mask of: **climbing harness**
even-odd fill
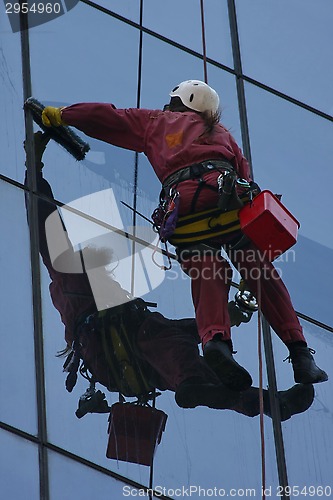
[[[163,191],[167,192],[172,186],[177,185],[181,182],[184,181],[197,178],[206,173],[216,170],[220,171],[222,173],[226,171],[232,171],[233,169],[232,164],[225,160],[208,160],[202,162],[190,165],[186,167],[180,169],[169,176],[164,180],[162,187],[162,193]]]
[[[160,196],[159,206],[155,209],[152,215],[153,225],[154,230],[159,233],[160,241],[164,242],[167,241],[174,232],[176,227],[178,218],[179,200],[179,193],[175,189],[171,188],[169,192],[166,196]]]
[[[170,188],[168,195],[164,197],[164,190],[161,191],[159,204],[152,214],[153,226],[154,231],[158,233],[159,237],[152,254],[152,259],[155,265],[156,265],[161,269],[165,271],[171,269],[172,265],[170,256],[167,245],[167,241],[174,232],[178,221],[179,198],[179,194],[174,188]],[[155,255],[161,241],[164,245],[165,249],[164,251],[168,261],[168,266],[160,265],[155,259]]]
[[[207,242],[216,237],[240,231],[240,226],[238,214],[240,208],[249,201],[260,191],[256,183],[250,183],[243,179],[238,179],[231,164],[225,160],[208,160],[199,163],[190,165],[179,170],[167,177],[163,183],[158,206],[152,214],[153,226],[155,231],[159,233],[160,238],[153,252],[152,258],[155,264],[164,270],[171,269],[171,261],[167,246],[167,241],[177,247],[183,248],[194,243]],[[178,213],[180,200],[180,196],[177,187],[182,181],[199,179],[198,187],[192,201],[191,214],[180,217]],[[219,193],[217,208],[195,212],[195,205],[201,190],[205,186]],[[168,267],[160,266],[155,259],[155,253],[160,242],[165,243],[165,250],[169,263]],[[217,182],[217,186],[206,185],[201,175],[213,171],[220,172]],[[239,196],[236,191],[241,192]]]
[[[220,236],[228,235],[241,229],[238,215],[240,207],[249,202],[258,189],[256,185],[252,187],[248,182],[242,195],[237,196],[237,201],[238,207],[230,210],[229,202],[232,200],[228,193],[228,202],[223,201],[223,210],[219,207],[191,214],[178,218],[177,225],[173,234],[169,239],[170,243],[176,246],[183,246],[190,243],[207,241]],[[244,187],[244,181],[242,180],[242,184]]]
[[[106,310],[100,312],[97,319],[97,327],[101,334],[103,349],[108,367],[114,378],[119,392],[126,396],[141,396],[150,392],[155,388],[150,385],[144,372],[143,365],[138,362],[138,358],[133,339],[135,332],[133,328],[133,317],[129,322],[126,314],[112,313],[112,310]],[[138,323],[135,324],[136,329],[142,321],[137,317]],[[131,314],[132,304],[131,308],[127,308],[127,314]]]
[[[129,398],[134,396],[143,401],[149,400],[155,387],[149,380],[151,371],[143,360],[139,358],[135,344],[137,329],[150,312],[146,307],[157,305],[145,302],[141,299],[136,299],[127,303],[89,315],[77,326],[72,350],[64,363],[64,371],[68,372],[66,383],[66,388],[70,393],[77,382],[77,371],[92,384],[87,394],[81,398],[87,400],[93,393],[94,382],[98,381],[104,385],[112,392],[117,392]],[[85,354],[94,353],[91,359]]]
[[[232,167],[229,162],[220,160],[210,160],[185,167],[168,176],[163,183],[159,198],[159,204],[152,214],[153,226],[155,231],[159,233],[161,242],[168,241],[178,226],[178,213],[180,200],[180,196],[177,188],[180,183],[187,180],[199,178],[205,173],[211,171],[218,170],[223,173],[232,171]],[[194,205],[203,184],[201,184],[194,196],[193,206]]]
[[[238,215],[238,209],[229,212],[221,213],[220,209],[212,209],[197,213],[179,217],[177,226],[173,234],[169,239],[170,243],[176,246],[182,246],[191,243],[208,241],[216,237],[228,234],[240,230],[240,225]]]

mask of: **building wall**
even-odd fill
[[[283,195],[283,202],[301,222],[297,246],[277,263],[300,317],[309,345],[316,350],[316,362],[330,373],[333,344],[331,305],[331,262],[333,243],[330,227],[332,171],[332,69],[329,64],[332,39],[333,8],[328,0],[316,5],[310,0],[279,1],[235,0],[242,68],[235,69],[228,12],[234,3],[226,0],[205,0],[205,25],[208,65],[208,82],[221,94],[222,120],[241,146],[247,124],[254,177],[261,186]],[[0,123],[0,223],[2,239],[0,258],[2,277],[0,285],[2,329],[0,356],[0,384],[2,399],[0,407],[0,472],[2,493],[7,500],[87,498],[122,498],[129,487],[151,486],[149,468],[106,459],[107,415],[88,415],[79,421],[75,415],[78,399],[88,387],[81,377],[71,395],[65,391],[61,360],[54,355],[64,347],[64,327],[49,297],[49,277],[41,262],[41,284],[32,284],[32,265],[24,199],[25,156],[23,146],[25,133],[20,32],[13,33],[2,2],[0,6],[0,108],[3,114]],[[93,4],[83,1],[60,17],[29,30],[32,93],[41,103],[59,106],[79,102],[112,102],[118,107],[162,108],[175,84],[189,78],[203,79],[200,1],[188,0],[142,0],[100,0]],[[230,489],[255,490],[259,498],[261,485],[261,458],[259,417],[251,419],[232,412],[206,409],[182,410],[176,406],[172,392],[164,392],[155,403],[168,414],[168,423],[154,460],[153,488],[165,488],[166,497],[179,497],[177,488]],[[159,184],[145,157],[89,138],[91,150],[80,164],[57,144],[50,142],[44,157],[44,173],[60,203],[75,205],[75,200],[87,197],[80,208],[89,215],[91,197],[111,188],[117,201],[125,201],[149,217],[158,201]],[[315,386],[316,398],[310,410],[283,423],[282,427],[289,484],[320,497],[321,487],[332,487],[332,381]],[[123,286],[158,304],[159,311],[170,318],[193,317],[189,283],[175,263],[171,272],[164,274],[154,267],[138,242],[133,252],[143,258],[145,274],[136,255],[134,281],[132,273],[132,246],[117,272]],[[235,329],[233,339],[238,361],[249,370],[258,386],[257,320]],[[276,494],[279,483],[272,424],[265,416],[266,485]],[[284,390],[293,385],[291,365],[281,362],[289,353],[273,332],[273,344],[278,390]],[[125,206],[116,204],[124,229],[133,232],[133,215]],[[146,222],[139,220],[136,236],[149,239]],[[244,86],[245,108],[240,107],[239,83]],[[118,394],[106,394],[110,405],[118,400]],[[41,297],[41,309],[35,310],[38,291]],[[43,336],[34,334],[40,320]],[[199,491],[192,490],[191,498],[199,498]],[[89,226],[86,238],[95,231]],[[144,28],[140,33],[140,14]]]

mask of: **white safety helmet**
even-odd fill
[[[193,110],[200,112],[210,112],[214,115],[219,110],[219,97],[216,91],[204,82],[197,80],[188,80],[182,82],[171,91],[169,95],[172,97],[179,97],[185,106]]]

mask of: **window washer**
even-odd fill
[[[180,215],[196,214],[219,205],[222,211],[241,206],[242,197],[255,195],[260,190],[251,178],[249,165],[232,136],[220,122],[219,97],[215,90],[203,82],[196,80],[180,82],[170,93],[170,102],[162,110],[136,109],[117,109],[113,104],[91,103],[81,103],[62,108],[45,107],[42,118],[45,126],[71,125],[90,136],[120,147],[145,153],[163,187],[162,208],[177,207]],[[326,381],[329,377],[316,364],[306,341],[286,287],[271,262],[249,241],[243,239],[239,229],[217,236],[212,226],[211,237],[207,236],[203,244],[187,247],[179,246],[178,251],[181,266],[190,277],[198,331],[201,339],[205,359],[225,385],[232,390],[245,390],[251,386],[252,379],[247,370],[238,364],[233,356],[228,309],[228,297],[232,274],[230,264],[219,255],[222,244],[231,260],[255,296],[260,296],[260,308],[273,329],[288,348],[296,382],[309,384]],[[167,228],[166,233],[166,238],[171,238]]]
[[[67,390],[72,391],[76,381],[79,364],[82,359],[96,380],[112,391],[119,391],[125,396],[140,396],[143,391],[148,392],[154,388],[174,391],[177,404],[182,407],[208,406],[215,408],[231,408],[239,398],[238,394],[231,391],[224,386],[198,353],[198,337],[195,319],[169,320],[159,313],[149,311],[144,301],[135,299],[115,281],[105,268],[105,285],[103,289],[108,291],[109,315],[102,311],[98,312],[87,274],[77,270],[77,260],[81,261],[81,255],[73,249],[62,222],[53,228],[61,233],[56,235],[55,240],[63,241],[65,235],[69,245],[63,262],[69,272],[61,272],[54,267],[49,251],[46,230],[46,219],[57,210],[51,187],[43,176],[43,167],[42,156],[50,137],[37,131],[34,136],[36,168],[38,193],[45,196],[38,199],[39,250],[44,264],[48,271],[51,281],[49,289],[53,304],[59,312],[65,328],[66,354],[65,370],[68,374],[66,385]],[[111,326],[119,327],[120,323],[128,330],[126,341],[132,344],[135,355],[131,352],[131,360],[135,371],[134,375],[127,365],[128,376],[121,371],[121,362],[111,353],[115,367],[110,366],[105,351],[104,334],[108,335]],[[108,264],[112,250],[90,248],[90,258],[95,259],[97,268]],[[313,398],[312,392],[306,391],[307,407]],[[258,407],[258,393],[253,393],[253,404]],[[297,410],[305,411],[304,403],[300,402]],[[289,396],[283,404],[288,403]],[[248,412],[253,412],[250,406]],[[122,302],[124,307],[118,306]]]
[[[239,393],[230,390],[224,386],[199,353],[198,346],[199,339],[195,319],[169,320],[159,313],[149,311],[144,302],[133,298],[105,271],[105,278],[109,282],[110,304],[114,299],[118,305],[121,295],[127,306],[123,309],[109,307],[110,314],[97,310],[87,274],[72,272],[60,272],[53,268],[50,256],[45,227],[46,219],[57,210],[50,185],[44,178],[42,172],[43,167],[42,156],[50,137],[37,131],[34,135],[35,156],[38,192],[43,195],[38,201],[39,250],[51,280],[50,293],[54,306],[59,312],[65,328],[66,351],[69,355],[65,363],[65,369],[68,373],[66,384],[67,390],[71,391],[75,385],[79,361],[83,361],[86,367],[85,375],[89,372],[94,383],[99,382],[112,392],[133,391],[123,395],[140,396],[140,390],[148,390],[155,388],[174,391],[176,403],[182,408],[194,408],[198,406],[205,406],[217,409],[231,409],[246,416],[253,417],[259,414],[259,389],[254,387]],[[130,360],[135,368],[126,378],[119,368],[111,367],[105,354],[104,334],[110,332],[110,326],[119,325],[116,320],[122,316],[126,316],[125,326],[129,328],[126,340],[131,343],[134,354]],[[282,420],[287,420],[293,415],[306,411],[312,404],[314,397],[313,385],[297,384],[289,389],[277,393]],[[84,412],[81,406],[76,413],[80,417],[87,412],[107,413],[110,409],[101,392],[91,392],[82,399],[89,409]],[[268,391],[264,389],[263,394],[265,414],[271,417],[270,402]],[[68,263],[75,265],[75,253],[69,244]],[[95,258],[107,262],[110,252],[98,252]],[[60,230],[66,234],[65,228],[60,225]],[[117,365],[117,360],[114,355],[112,359]],[[63,239],[63,234],[58,234],[59,238]]]

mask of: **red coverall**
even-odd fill
[[[251,180],[249,166],[240,149],[231,135],[220,123],[211,134],[202,136],[204,129],[202,117],[197,112],[175,112],[132,108],[128,109],[117,109],[113,104],[89,103],[82,103],[63,108],[62,119],[67,125],[74,126],[90,136],[123,148],[145,153],[161,183],[171,174],[189,165],[207,160],[221,159],[229,160],[241,179]],[[231,342],[230,331],[230,322],[227,307],[232,272],[227,261],[216,256],[207,256],[200,259],[190,258],[182,262],[182,267],[191,277],[192,294],[199,334],[204,346],[216,333],[221,332],[224,340]],[[262,311],[274,330],[285,344],[300,341],[306,342],[299,322],[286,287],[275,271],[274,267],[263,255],[259,256],[261,263],[261,273],[256,272],[258,265],[253,258],[253,252],[259,252],[251,243],[241,250],[230,253],[230,258],[255,295],[261,298]],[[180,193],[180,214],[184,215],[190,212],[191,202],[198,186],[198,180],[189,180],[180,183],[176,188]],[[196,203],[195,212],[217,206],[217,192],[203,188]],[[219,172],[210,172],[202,176],[206,184],[215,186]],[[220,237],[219,245],[228,241]]]

